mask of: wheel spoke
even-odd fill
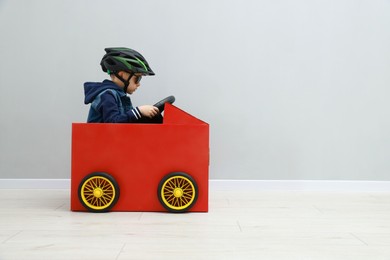
[[[174,201],[175,201],[174,205],[175,203],[175,206],[179,207],[180,205],[179,199],[175,197]]]
[[[89,191],[93,191],[94,188],[90,182],[88,182],[85,187],[85,189]]]
[[[175,190],[173,189],[175,188],[166,186],[164,189],[165,192],[172,192]]]
[[[167,186],[173,189],[175,188],[175,184],[173,178],[171,181],[170,179],[167,183]]]
[[[94,195],[93,194],[89,194],[85,196],[86,200],[90,201],[93,197],[94,199]]]
[[[103,200],[107,202],[107,203],[111,201],[113,198],[112,196],[104,195],[100,198],[105,199]]]
[[[190,183],[187,182],[183,184],[185,185],[182,186],[183,191],[185,189],[191,188],[191,187]]]

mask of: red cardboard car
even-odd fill
[[[209,125],[189,114],[166,102],[163,124],[121,124],[99,123],[72,123],[71,211],[79,211],[103,212],[110,211],[137,211],[208,212]]]

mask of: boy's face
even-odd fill
[[[128,88],[127,89],[127,93],[130,94],[134,93],[136,89],[140,86],[140,79],[142,78],[142,74],[137,73],[132,76],[131,75],[131,74],[127,72],[123,72],[123,73],[122,77],[126,80],[127,80],[131,77]]]

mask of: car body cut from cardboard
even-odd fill
[[[159,212],[163,211],[176,212],[208,212],[209,149],[209,125],[173,105],[166,103],[163,124],[123,124],[101,123],[72,123],[71,183],[71,211],[105,212],[110,211],[146,211]]]

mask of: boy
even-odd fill
[[[126,94],[132,94],[139,87],[142,76],[155,75],[145,59],[141,54],[134,50],[127,48],[105,48],[106,53],[100,63],[102,70],[110,75],[111,80],[105,80],[102,82],[87,82],[84,84],[85,98],[84,104],[91,104],[87,121],[89,123],[128,123],[143,122],[162,123],[162,117],[157,107],[150,105],[145,105],[137,107],[133,107],[130,97]]]

